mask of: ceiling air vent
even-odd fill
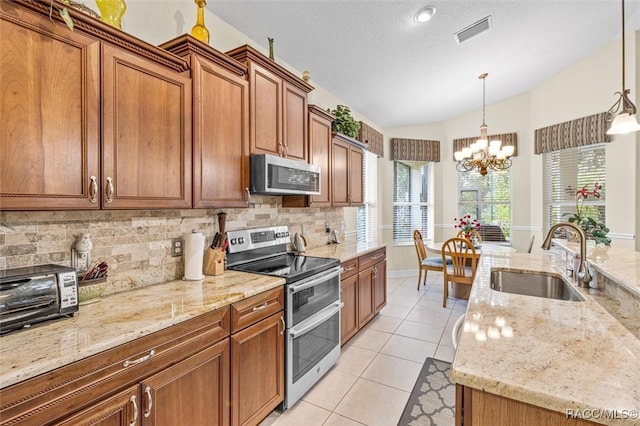
[[[491,27],[491,16],[488,16],[474,23],[460,31],[455,33],[455,37],[458,43],[460,44],[467,41],[472,38],[490,29]]]

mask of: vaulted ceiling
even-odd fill
[[[379,0],[370,1],[352,0],[209,0],[207,7],[210,11],[265,47],[268,37],[274,38],[275,56],[301,71],[308,70],[311,74],[311,82],[320,85],[381,127],[388,127],[443,121],[482,106],[482,84],[478,77],[483,72],[490,73],[486,81],[487,104],[527,91],[561,70],[621,36],[621,0],[460,0],[407,1]],[[633,30],[640,30],[640,0],[625,0],[627,41]],[[453,34],[488,16],[491,26],[489,30],[460,44]],[[436,7],[436,14],[428,23],[414,22],[415,12],[426,6]],[[609,65],[620,68],[619,62]]]

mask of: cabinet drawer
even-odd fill
[[[359,258],[359,270],[361,271],[378,263],[386,259],[386,248],[382,248],[370,253],[364,255]]]
[[[238,302],[231,305],[231,332],[234,333],[271,315],[284,309],[284,288],[281,287],[266,291]]]
[[[181,323],[86,358],[4,389],[0,393],[0,424],[23,425],[46,424],[85,407],[102,399],[107,395],[139,381],[159,371],[196,353],[228,336],[230,327],[229,307],[225,306]]]
[[[344,279],[349,277],[358,273],[358,258],[356,258],[343,262],[341,265],[343,269],[343,271],[341,275],[341,279]]]

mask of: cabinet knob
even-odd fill
[[[106,198],[106,202],[109,204],[113,202],[113,198],[114,190],[113,181],[111,177],[107,177],[106,180],[106,188],[105,192]]]
[[[89,194],[91,203],[96,203],[97,201],[97,196],[98,188],[97,179],[95,176],[91,176],[90,179]]]

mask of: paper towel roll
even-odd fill
[[[184,253],[185,269],[184,280],[199,280],[204,279],[203,270],[203,262],[205,239],[204,235],[201,233],[192,232],[184,235]]]

